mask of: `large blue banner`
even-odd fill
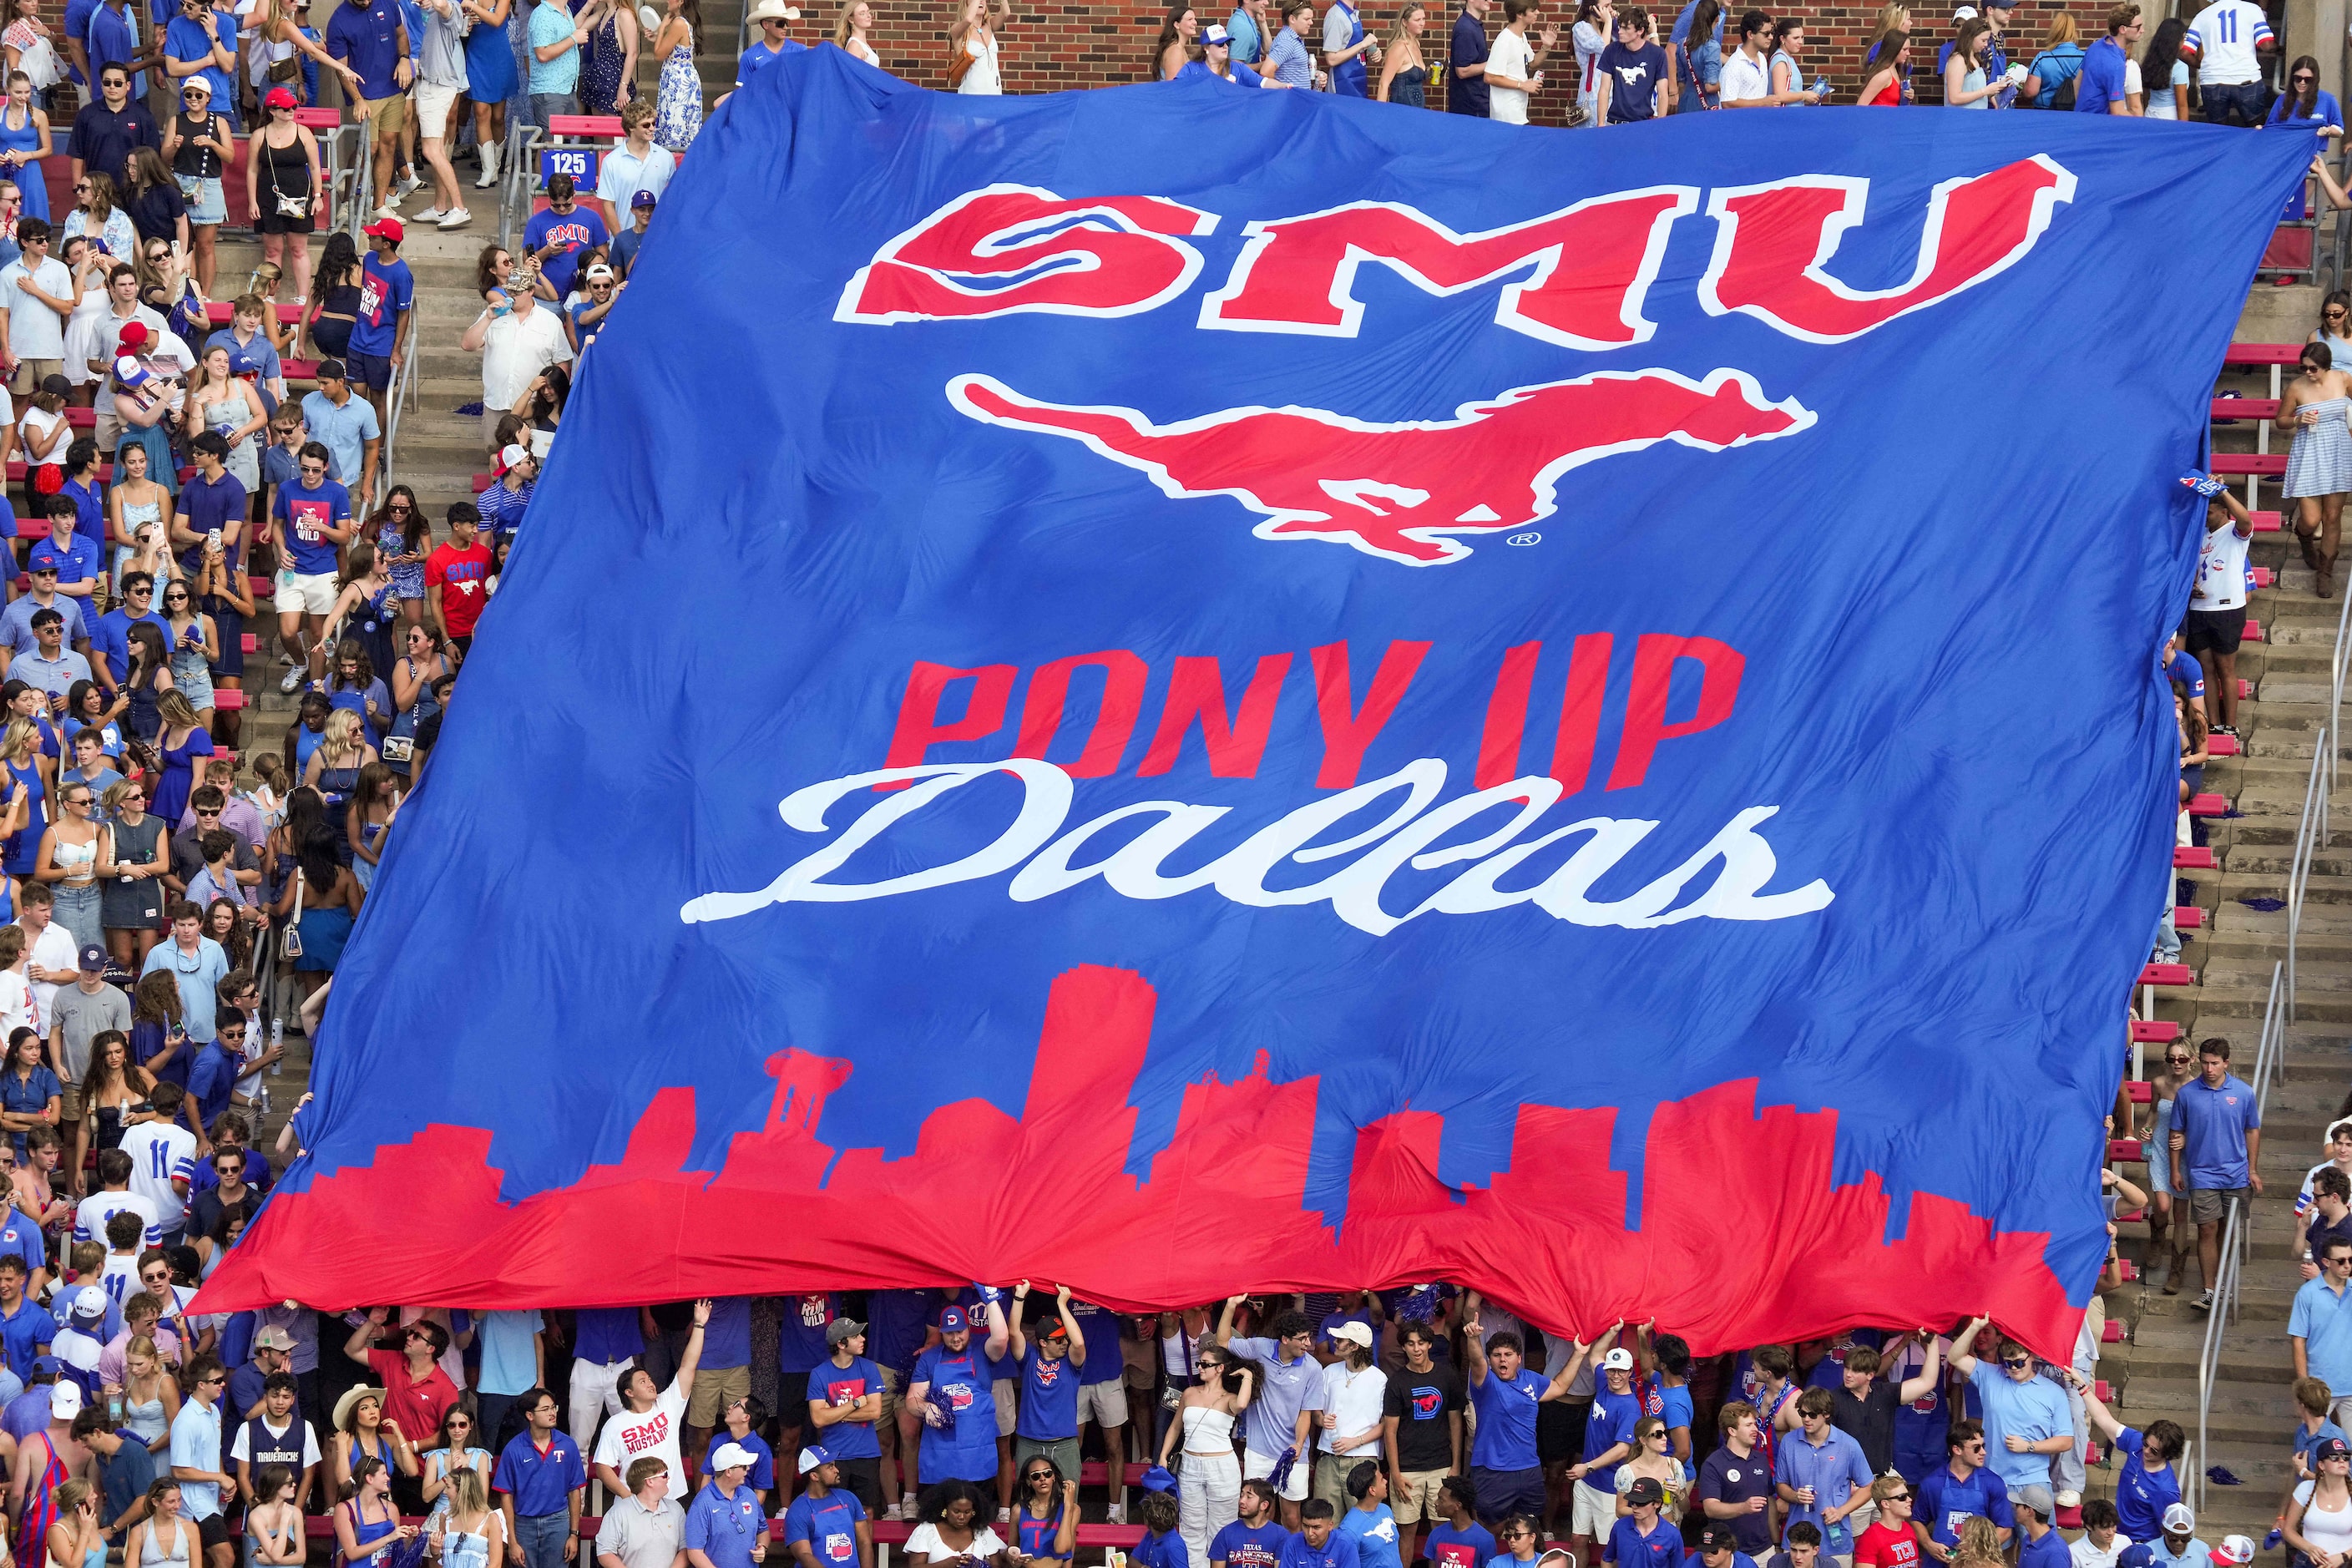
[[[366,1302],[392,1279],[452,1304],[554,1304],[1030,1276],[1135,1308],[1265,1289],[1467,1281],[1556,1330],[1653,1317],[1706,1349],[1984,1310],[2049,1352],[2066,1349],[2106,1246],[2095,1195],[2126,995],[2165,899],[2178,743],[2155,652],[2186,602],[2200,521],[2180,503],[2215,369],[2305,139],[2068,114],[1840,110],[1686,116],[1633,131],[1553,132],[1206,80],[1026,99],[940,96],[820,48],[761,72],[705,129],[584,371],[509,572],[334,985],[308,1152],[208,1290],[210,1301]]]

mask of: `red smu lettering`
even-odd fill
[[[892,768],[919,765],[933,743],[981,739],[993,733],[1003,726],[1017,667],[1006,663],[965,669],[918,660],[911,670],[884,765]],[[962,718],[950,723],[939,722],[939,708],[950,684],[968,680],[971,682]],[[875,785],[877,792],[908,787],[905,781]]]
[[[1031,679],[1013,756],[1044,759],[1062,723],[1073,672],[1085,666],[1099,666],[1104,671],[1104,689],[1097,717],[1077,759],[1064,765],[1065,771],[1076,779],[1108,776],[1118,769],[1139,716],[1149,671],[1143,660],[1130,650],[1117,649],[1063,658],[1040,667]]]
[[[1174,766],[1186,733],[1197,718],[1213,777],[1255,778],[1268,740],[1280,689],[1293,656],[1283,653],[1261,657],[1236,715],[1229,717],[1218,659],[1213,657],[1177,657],[1160,724],[1138,772],[1139,777],[1164,774]]]
[[[1224,286],[1203,300],[1198,324],[1204,329],[1355,337],[1364,310],[1352,290],[1357,268],[1365,262],[1381,264],[1426,292],[1444,296],[1480,287],[1516,271],[1528,274],[1504,289],[1494,320],[1504,327],[1564,347],[1601,351],[1646,342],[1656,328],[1641,314],[1645,292],[1657,275],[1673,220],[1696,209],[1696,187],[1660,186],[1608,194],[1517,225],[1465,235],[1404,204],[1365,202],[1315,214],[1251,222],[1244,232],[1249,238]]]
[[[1612,790],[1641,785],[1661,741],[1696,733],[1724,721],[1734,710],[1745,658],[1735,649],[1713,638],[1644,634],[1638,640],[1622,739],[1605,789]],[[1689,719],[1668,724],[1664,718],[1675,664],[1685,658],[1699,663],[1703,671],[1696,714]]]
[[[1163,198],[1136,195],[1064,199],[1048,189],[1001,184],[958,196],[886,245],[847,284],[835,312],[835,321],[870,324],[985,318],[1028,312],[1118,317],[1150,310],[1179,296],[1192,284],[1202,265],[1200,252],[1180,237],[1213,233],[1216,216]]]
[[[1432,643],[1392,641],[1383,655],[1360,709],[1352,710],[1348,645],[1341,641],[1311,649],[1325,752],[1315,784],[1321,789],[1349,789],[1356,784],[1364,754],[1401,702]]]
[[[669,1435],[668,1419],[667,1413],[656,1413],[648,1421],[639,1426],[624,1427],[622,1434],[624,1445],[632,1457],[650,1451],[663,1444]]]
[[[1934,305],[2008,268],[2028,254],[2053,220],[2057,205],[2074,199],[2076,177],[2047,156],[2036,155],[1984,174],[1942,182],[1930,197],[1915,269],[1909,281],[1887,289],[1855,289],[1824,270],[1846,232],[1863,223],[1870,182],[1863,178],[1811,175],[1712,192],[1706,211],[1718,224],[1713,256],[1697,294],[1709,314],[1746,313],[1790,336],[1822,344],[1850,341],[1908,312]]]

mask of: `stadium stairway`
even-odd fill
[[[2189,1434],[2193,1470],[2221,1465],[2243,1485],[2209,1485],[2198,1535],[2210,1544],[2233,1532],[2261,1542],[2273,1523],[2286,1481],[2293,1367],[2285,1329],[2300,1276],[2290,1252],[2294,1197],[2348,1087],[2347,1045],[2352,1042],[2352,773],[2333,800],[2333,841],[2320,847],[2306,895],[2298,951],[2299,1012],[2269,1097],[2260,1168],[2267,1191],[2254,1201],[2240,1317],[2224,1332],[2211,1392],[2205,1450],[2197,1449],[2200,1355],[2208,1316],[2194,1305],[2203,1282],[2193,1261],[2180,1294],[2168,1295],[2137,1279],[2106,1294],[2108,1317],[2122,1323],[2125,1342],[2105,1344],[2099,1374],[2115,1385],[2114,1414],[2134,1426],[2170,1417]],[[2217,1035],[2231,1039],[2238,1067],[2250,1075],[2273,967],[2286,955],[2286,911],[2248,905],[2284,900],[2317,732],[2326,721],[2339,599],[2319,601],[2290,527],[2255,534],[2250,562],[2273,574],[2250,601],[2264,638],[2243,647],[2236,668],[2250,694],[2239,706],[2240,755],[2209,763],[2203,788],[2226,799],[2230,815],[2206,819],[2215,869],[2182,871],[2184,900],[2204,910],[2203,928],[2185,932],[2184,959],[2196,983],[2159,989],[2156,1017],[2177,1024],[2190,1042]],[[2316,317],[2317,289],[2256,288],[2236,336],[2240,342],[2299,343]],[[2231,367],[2216,389],[2259,400],[2271,396],[2267,368]],[[2253,452],[2257,427],[2250,421],[2214,427],[2216,454]],[[2121,1256],[2138,1264],[2147,1258],[2147,1226],[2134,1220],[2119,1226]],[[2092,1471],[2086,1496],[2111,1496],[2117,1470],[2116,1460]],[[2276,480],[2261,481],[2257,510],[2282,511]],[[2339,564],[2338,593],[2352,580],[2352,557]],[[2145,1182],[2143,1165],[2118,1166],[2129,1180]],[[2160,1046],[2147,1047],[2149,1073],[2160,1067]]]

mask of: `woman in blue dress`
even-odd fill
[[[357,1461],[332,1517],[338,1546],[334,1563],[346,1568],[388,1562],[387,1554],[416,1537],[417,1526],[401,1524],[397,1509],[390,1498],[391,1474],[380,1459],[363,1457]]]
[[[22,200],[20,216],[47,219],[51,213],[40,161],[53,153],[50,127],[46,112],[33,104],[30,81],[22,78],[10,79],[5,108],[0,108],[0,167],[17,182]]]
[[[0,867],[11,879],[31,878],[37,867],[38,844],[48,825],[47,796],[37,729],[30,721],[12,717],[0,735],[0,764],[5,764],[10,792],[23,791],[24,807],[20,816],[11,816],[12,830],[0,844]]]
[[[211,737],[184,697],[175,689],[160,693],[156,706],[163,725],[155,742],[161,768],[150,810],[168,825],[179,823],[185,812],[191,789],[195,759],[215,754]]]
[[[461,12],[472,23],[465,39],[468,97],[472,100],[481,167],[476,188],[488,188],[497,183],[499,152],[505,133],[505,103],[519,86],[519,75],[507,29],[512,0],[462,0]]]

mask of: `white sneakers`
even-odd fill
[[[399,220],[400,215],[396,206],[390,199],[373,212],[373,217],[381,220]]]
[[[398,177],[393,188],[392,200],[394,205],[404,200],[422,187],[423,184],[412,169]]]
[[[1116,1500],[1108,1505],[1106,1521],[1110,1524],[1121,1524],[1125,1523],[1123,1504]]]
[[[467,209],[460,207],[439,216],[436,227],[445,231],[459,227],[470,222],[470,212]]]

